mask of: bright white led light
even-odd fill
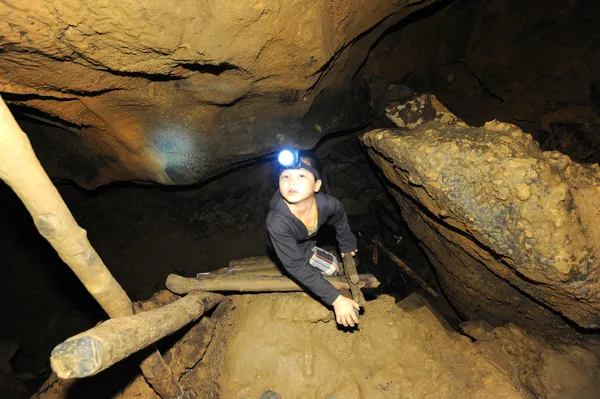
[[[278,158],[279,163],[284,166],[291,166],[294,161],[294,154],[289,150],[284,150],[279,153]]]

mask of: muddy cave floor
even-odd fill
[[[201,185],[175,188],[126,184],[117,184],[89,192],[67,183],[57,182],[57,187],[79,224],[87,230],[90,241],[117,280],[134,301],[145,300],[164,288],[166,276],[171,273],[189,276],[227,266],[228,261],[253,256],[271,255],[267,246],[264,223],[269,201],[276,188],[271,161],[263,161],[226,174]],[[35,229],[28,212],[8,187],[0,182],[0,250],[3,267],[0,285],[5,322],[0,330],[0,339],[18,340],[19,349],[11,361],[12,371],[24,381],[29,394],[35,393],[51,373],[48,358],[53,347],[68,337],[92,327],[106,316],[77,279]],[[383,284],[380,288],[366,293],[367,299],[386,292],[399,300],[416,291],[425,294],[388,259],[380,254],[378,265],[374,265],[368,238],[377,234],[382,236],[391,249],[435,287],[436,281],[411,234],[394,215],[398,215],[372,167],[364,156],[355,135],[332,141],[317,154],[323,162],[323,174],[328,179],[327,190],[344,201],[353,231],[363,237],[359,241],[360,272],[374,272]],[[427,297],[454,327],[458,329],[459,319],[446,301]],[[135,363],[135,357],[103,375],[118,385],[128,378],[115,371]],[[334,231],[324,231],[320,236],[319,245],[335,245]]]

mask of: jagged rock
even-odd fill
[[[390,27],[408,15],[434,2],[430,0],[355,2],[334,2],[286,0],[247,3],[235,0],[181,1],[175,6],[166,6],[159,0],[118,3],[71,1],[25,2],[11,0],[0,3],[0,92],[19,114],[45,167],[53,176],[72,179],[87,188],[119,180],[149,180],[166,184],[184,184],[196,182],[245,160],[274,151],[284,144],[312,147],[323,135],[364,125],[369,119],[367,86],[361,79],[354,77],[375,41]]]
[[[330,311],[305,294],[234,295],[221,303],[213,316],[218,319],[215,335],[204,358],[198,366],[184,377],[191,388],[194,398],[255,398],[268,389],[273,389],[286,398],[324,398],[330,396],[338,398],[422,398],[430,397],[515,398],[523,397],[513,386],[504,372],[495,365],[483,358],[469,339],[445,328],[427,306],[410,306],[407,311],[396,305],[393,298],[385,295],[367,303],[361,319],[360,330],[351,332],[338,329]]]
[[[400,106],[390,107],[389,114],[403,121],[401,129],[371,131],[362,137],[369,153],[389,180],[394,194],[410,227],[420,239],[440,277],[442,286],[452,301],[467,318],[522,322],[538,329],[548,329],[561,323],[559,317],[541,307],[536,301],[586,328],[600,328],[600,222],[600,167],[577,164],[558,152],[542,152],[532,138],[513,125],[492,121],[479,128],[469,127],[446,110],[433,97],[421,96]]]
[[[600,390],[600,372],[598,352],[598,340],[588,342],[589,349],[582,344],[562,345],[556,349],[532,337],[514,325],[494,328],[483,322],[468,322],[460,325],[468,335],[476,340],[475,345],[483,355],[509,372],[513,382],[521,392],[525,392],[536,398],[557,399],[592,399],[597,397]]]

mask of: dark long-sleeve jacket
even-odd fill
[[[331,305],[340,293],[320,274],[318,270],[309,264],[309,259],[315,244],[314,234],[309,237],[307,229],[300,219],[293,215],[278,190],[270,201],[270,210],[266,219],[266,224],[270,241],[283,266],[290,275],[320,298],[324,303]],[[341,252],[350,252],[357,249],[356,238],[350,229],[342,203],[332,196],[320,192],[315,194],[316,203],[318,214],[318,231],[326,222],[335,228],[336,236]]]

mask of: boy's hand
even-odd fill
[[[359,304],[355,301],[340,294],[337,298],[333,303],[333,305],[336,317],[336,322],[345,326],[346,327],[353,327],[359,322],[357,314],[360,309]]]
[[[355,250],[350,252],[351,255],[354,256],[355,256],[355,255],[358,251],[358,249]],[[342,259],[345,255],[345,253],[341,253]]]

